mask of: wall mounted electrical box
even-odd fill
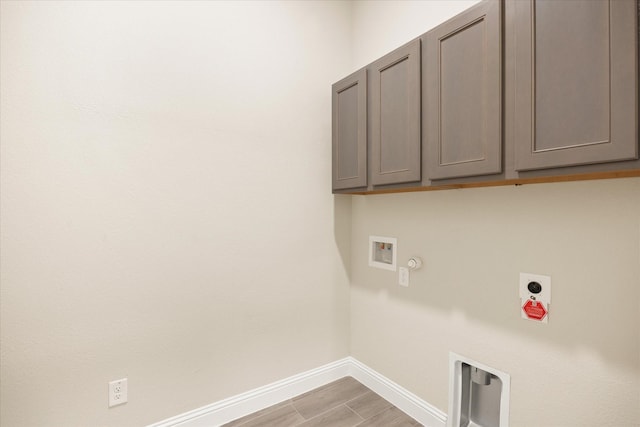
[[[521,318],[548,324],[548,316],[551,299],[551,276],[526,273],[520,273],[519,288],[519,293],[521,301]]]
[[[374,236],[369,236],[369,246],[368,250],[369,256],[369,266],[394,271],[396,271],[397,259],[397,238]]]

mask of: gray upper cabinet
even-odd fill
[[[543,182],[640,176],[640,149],[638,139],[640,92],[638,77],[640,0],[484,0],[333,85],[333,192],[359,194]]]
[[[336,83],[332,87],[332,184],[334,190],[363,187],[367,186],[367,74],[366,69],[362,69]]]
[[[416,40],[386,55],[369,66],[371,83],[370,100],[371,164],[371,180],[373,185],[395,184],[420,181],[421,177],[420,96],[421,67],[420,56],[420,39]]]
[[[502,0],[485,0],[430,31],[422,37],[426,52],[423,56],[424,83],[423,94],[423,137],[425,141],[424,166],[431,180],[502,173],[502,40]]]
[[[551,0],[520,0],[507,3],[509,17],[514,18],[515,38],[515,80],[505,90],[514,97],[515,113],[514,141],[515,147],[515,169],[521,171],[634,159],[638,156],[637,128],[638,108],[637,51],[637,6],[635,0],[563,1]]]

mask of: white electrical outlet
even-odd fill
[[[122,404],[127,402],[128,398],[128,394],[127,378],[122,379],[109,382],[109,407],[111,407]]]

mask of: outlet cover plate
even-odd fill
[[[128,381],[126,377],[122,379],[109,382],[109,407],[111,407],[126,403],[128,399]]]
[[[402,286],[407,287],[409,286],[410,276],[410,272],[408,268],[404,267],[399,267],[399,285]]]

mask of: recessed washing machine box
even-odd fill
[[[508,427],[509,419],[510,375],[455,353],[450,352],[450,375],[449,412],[447,420],[447,427]]]
[[[369,266],[394,271],[396,271],[397,259],[397,239],[391,237],[369,236],[369,246],[368,250],[369,256]]]

